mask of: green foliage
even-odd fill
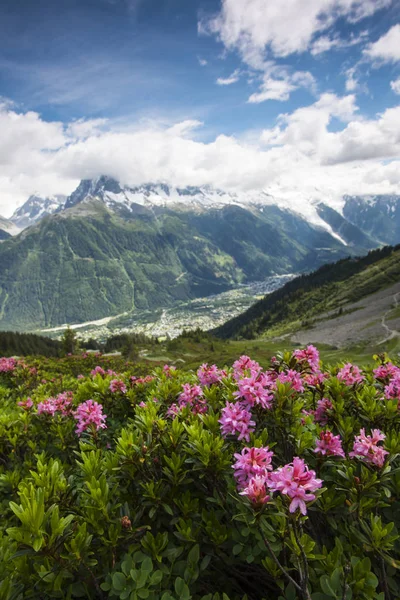
[[[0,376],[0,600],[50,599],[191,600],[326,600],[337,598],[348,600],[386,600],[400,597],[400,415],[397,399],[385,398],[385,381],[374,378],[370,367],[364,370],[365,382],[348,386],[337,377],[340,365],[324,368],[326,378],[318,385],[306,384],[310,369],[289,352],[284,352],[269,364],[269,374],[296,370],[306,389],[298,394],[289,383],[275,383],[271,408],[252,407],[255,426],[248,441],[222,436],[219,421],[226,402],[235,402],[238,385],[229,367],[216,383],[202,388],[206,412],[197,412],[187,405],[174,416],[171,406],[178,403],[183,384],[199,385],[195,372],[132,364],[121,358],[87,354],[56,359],[33,359]],[[273,470],[301,456],[324,482],[313,501],[307,503],[307,515],[289,511],[289,498],[275,492],[265,504],[251,503],[237,488],[232,467],[234,455],[246,447],[267,447],[273,451]],[[389,454],[382,468],[349,454],[361,427],[380,429],[386,433],[385,447]],[[91,399],[101,404],[107,417],[107,429],[88,428],[78,437],[74,415],[77,405]],[[314,452],[319,433],[328,429],[341,437],[346,457],[322,456]],[[39,414],[38,405],[67,391],[72,393],[72,406],[63,414]],[[319,400],[324,397],[332,403],[323,426],[312,416]],[[110,391],[114,379],[124,382],[127,391]],[[32,398],[31,408],[17,404]],[[375,358],[384,364],[389,358],[381,355]]]

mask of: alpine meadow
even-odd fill
[[[396,0],[46,0],[2,0],[0,10],[0,600],[400,600],[400,3]]]

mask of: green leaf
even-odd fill
[[[117,572],[113,574],[112,579],[112,584],[114,589],[118,591],[122,591],[125,588],[126,584],[126,578],[124,574],[120,572]]]

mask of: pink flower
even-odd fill
[[[320,372],[316,372],[314,373],[306,374],[303,379],[306,384],[311,387],[317,387],[323,384],[325,380],[329,377],[328,374]]]
[[[127,392],[127,388],[125,384],[122,380],[115,379],[110,382],[110,384],[109,388],[112,393],[116,393],[118,392],[124,394]]]
[[[274,454],[268,447],[252,448],[244,447],[240,453],[235,453],[233,457],[237,459],[232,467],[235,471],[234,475],[237,480],[240,487],[242,487],[250,481],[253,477],[258,476],[265,478],[272,469],[272,458]]]
[[[28,410],[33,406],[33,402],[31,398],[29,397],[25,400],[23,400],[18,402],[18,406],[22,407],[24,410]]]
[[[87,429],[94,425],[97,431],[100,429],[106,429],[105,419],[108,417],[102,413],[103,409],[102,405],[92,400],[87,400],[79,405],[74,413],[74,418],[78,421],[76,431],[77,435],[79,436]]]
[[[316,448],[314,452],[329,456],[335,456],[346,457],[342,447],[342,443],[341,439],[339,435],[334,436],[330,431],[321,431],[319,435],[319,439],[316,443]]]
[[[233,363],[233,368],[234,372],[233,375],[236,380],[238,380],[244,376],[251,376],[258,373],[261,369],[261,368],[258,362],[251,360],[247,355],[242,355],[238,360]]]
[[[289,369],[285,372],[279,373],[277,380],[281,383],[289,383],[294,390],[298,392],[303,392],[304,388],[301,377],[300,373],[294,370]]]
[[[256,475],[249,480],[246,487],[239,494],[246,496],[254,505],[260,506],[266,503],[270,498],[267,492],[265,477]]]
[[[77,377],[78,380],[81,380],[85,378],[83,374],[79,374]]]
[[[322,480],[316,478],[315,471],[309,469],[302,458],[295,457],[291,463],[281,467],[269,474],[267,482],[268,487],[273,491],[278,491],[283,495],[287,495],[291,500],[289,511],[292,513],[299,509],[304,516],[307,511],[305,503],[315,499],[313,492],[322,487]]]
[[[73,393],[69,391],[60,394],[56,397],[52,397],[48,398],[44,401],[39,403],[37,409],[37,414],[49,414],[53,416],[57,413],[61,413],[62,417],[70,414],[73,397]]]
[[[91,372],[91,376],[94,377],[97,375],[101,375],[103,377],[106,375],[105,371],[102,367],[98,366],[96,366]]]
[[[167,416],[174,418],[181,412],[181,408],[175,403],[174,403],[170,405],[166,413]]]
[[[297,360],[301,364],[307,363],[313,372],[317,372],[319,369],[319,362],[320,358],[318,349],[312,345],[308,345],[306,349],[299,349],[294,351],[293,355]]]
[[[386,399],[390,400],[391,399],[399,399],[400,401],[400,375],[395,375],[394,377],[385,388],[385,395]]]
[[[230,435],[238,435],[238,441],[244,439],[249,443],[250,437],[250,433],[254,430],[256,423],[251,420],[251,415],[250,411],[242,406],[240,402],[234,403],[226,402],[226,406],[222,410],[221,418],[218,420],[221,425],[221,432],[223,437]]]
[[[322,425],[326,425],[328,422],[328,416],[327,411],[332,410],[333,406],[332,402],[327,398],[323,398],[317,402],[317,408],[314,414],[315,423],[316,422]]]
[[[195,414],[204,413],[207,411],[207,407],[206,400],[203,395],[203,392],[201,387],[197,385],[192,386],[189,384],[182,384],[183,392],[179,396],[179,407],[181,410],[186,407],[190,407],[192,412]]]
[[[218,369],[217,365],[213,364],[214,365],[208,365],[207,363],[203,363],[196,373],[202,386],[209,386],[216,383],[220,382],[222,378],[227,376],[226,371]]]
[[[17,368],[18,364],[16,360],[17,359],[11,358],[2,357],[1,359],[0,357],[0,373],[10,373],[14,371]]]
[[[130,381],[132,386],[134,385],[145,384],[150,382],[153,381],[154,377],[149,375],[145,377],[140,377],[132,376],[130,377]]]
[[[250,377],[246,377],[238,380],[238,391],[233,394],[236,398],[242,398],[251,407],[258,405],[265,409],[271,408],[274,396],[271,390],[274,382],[272,378],[267,373],[263,373],[253,373]]]
[[[355,437],[355,440],[353,446],[353,450],[348,454],[352,458],[357,457],[365,459],[369,463],[373,464],[381,468],[384,464],[385,460],[385,456],[389,454],[389,451],[384,450],[382,446],[378,446],[378,443],[386,438],[385,434],[377,429],[372,430],[372,435],[365,435],[365,428],[362,428],[359,435]]]
[[[339,380],[344,382],[347,386],[351,386],[360,383],[366,379],[361,373],[360,369],[355,365],[350,364],[352,363],[346,363],[339,371],[337,377]]]
[[[176,371],[176,367],[172,366],[170,366],[166,364],[163,368],[163,371],[167,377],[171,377],[172,372],[175,371]]]
[[[146,403],[143,401],[142,401],[137,405],[142,408],[146,407]]]
[[[373,370],[374,376],[377,379],[385,380],[389,378],[395,378],[396,376],[400,376],[400,368],[394,365],[390,362],[388,362],[383,365],[381,365],[377,368]]]

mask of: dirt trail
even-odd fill
[[[393,298],[394,302],[394,306],[391,306],[383,315],[381,320],[381,324],[384,329],[386,333],[386,337],[377,344],[382,344],[390,340],[395,337],[400,336],[400,332],[392,329],[386,324],[386,320],[388,316],[392,311],[398,307],[399,303],[400,291],[399,293],[394,294]]]

